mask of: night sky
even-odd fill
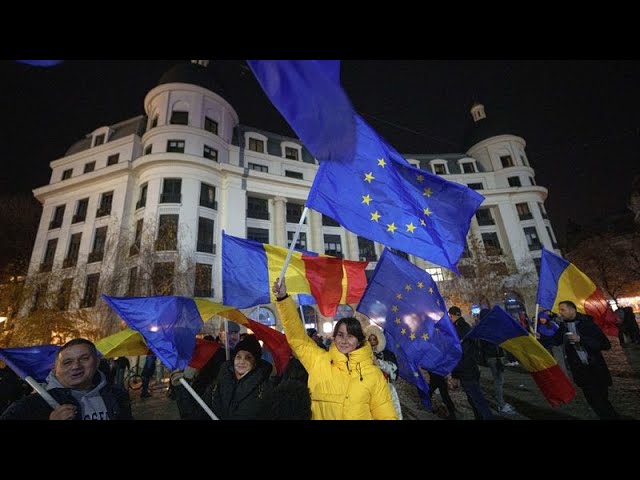
[[[347,60],[342,62],[342,82],[357,111],[401,153],[462,153],[464,134],[471,121],[469,109],[474,100],[483,103],[488,117],[499,117],[512,127],[510,132],[522,136],[527,142],[527,152],[538,183],[549,188],[547,208],[558,237],[562,242],[568,218],[583,224],[611,213],[624,211],[630,193],[632,176],[640,173],[640,61],[509,61],[453,60],[413,61]],[[49,162],[62,157],[67,148],[96,128],[115,123],[143,113],[143,99],[167,69],[183,60],[72,60],[51,68],[38,68],[3,60],[0,64],[1,110],[4,114],[1,131],[3,164],[0,182],[3,191],[24,192],[49,183]],[[213,60],[211,66],[224,90],[224,96],[237,111],[241,123],[277,133],[294,136],[287,124],[269,102],[242,60]]]

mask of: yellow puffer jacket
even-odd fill
[[[289,345],[309,374],[308,384],[312,400],[312,419],[317,420],[397,420],[397,415],[393,405],[389,387],[380,369],[373,364],[371,347],[369,342],[347,355],[343,354],[332,344],[328,352],[319,347],[307,334],[303,324],[298,316],[295,304],[291,297],[276,303]]]

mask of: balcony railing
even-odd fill
[[[52,268],[53,262],[48,262],[46,263],[44,262],[40,264],[40,273],[51,272]]]
[[[129,256],[133,256],[138,254],[140,251],[140,246],[137,244],[132,244],[129,251]]]
[[[88,256],[88,263],[100,262],[103,260],[104,252],[90,252]]]
[[[83,222],[86,220],[86,214],[82,214],[84,215],[74,215],[72,218],[72,222],[73,224]]]
[[[99,217],[107,216],[111,214],[111,208],[103,207],[102,207],[98,209],[96,213],[96,218],[101,218]]]
[[[179,193],[162,193],[161,195],[161,199],[160,203],[181,203],[181,194]]]
[[[194,297],[211,298],[215,297],[214,296],[214,289],[206,289],[196,288],[194,291]]]
[[[213,209],[214,210],[218,210],[218,202],[216,201],[210,202],[206,200],[201,200],[200,202],[200,206]]]
[[[203,253],[217,254],[216,253],[216,244],[209,243],[203,242],[198,242],[197,245],[197,251]]]
[[[60,220],[54,220],[50,222],[49,226],[49,230],[60,228],[62,225],[62,221]]]
[[[73,257],[69,258],[65,258],[63,261],[63,268],[68,268],[75,267],[77,263],[77,257]]]
[[[136,210],[146,207],[146,200],[139,200],[136,204]]]
[[[533,215],[530,213],[525,213],[527,214],[523,214],[519,215],[519,219],[522,221],[526,220],[530,220],[533,219]]]

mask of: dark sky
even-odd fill
[[[357,111],[401,153],[448,153],[464,151],[463,138],[470,121],[469,109],[474,99],[484,104],[488,117],[501,116],[527,143],[527,152],[538,182],[549,189],[547,208],[559,239],[563,240],[567,219],[587,224],[594,218],[625,209],[633,175],[640,173],[640,61],[574,61],[390,60],[347,60],[342,62],[342,82]],[[37,68],[5,60],[0,65],[0,108],[4,115],[1,130],[3,166],[0,182],[3,191],[22,192],[47,184],[50,175],[49,162],[62,156],[70,145],[98,127],[115,123],[143,113],[143,98],[165,71],[182,60],[71,60],[52,68]],[[225,90],[225,97],[235,108],[243,124],[293,136],[286,123],[268,101],[242,60],[220,60],[210,65]]]

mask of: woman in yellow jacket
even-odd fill
[[[298,315],[294,301],[287,294],[284,279],[281,286],[274,282],[273,291],[277,300],[277,307],[289,345],[309,374],[308,384],[312,401],[312,420],[357,420],[382,419],[396,420],[397,416],[392,401],[390,390],[380,368],[373,364],[373,356],[371,347],[364,335],[360,322],[352,317],[342,319],[337,322],[333,334],[333,340],[328,352],[321,348],[309,337]]]

